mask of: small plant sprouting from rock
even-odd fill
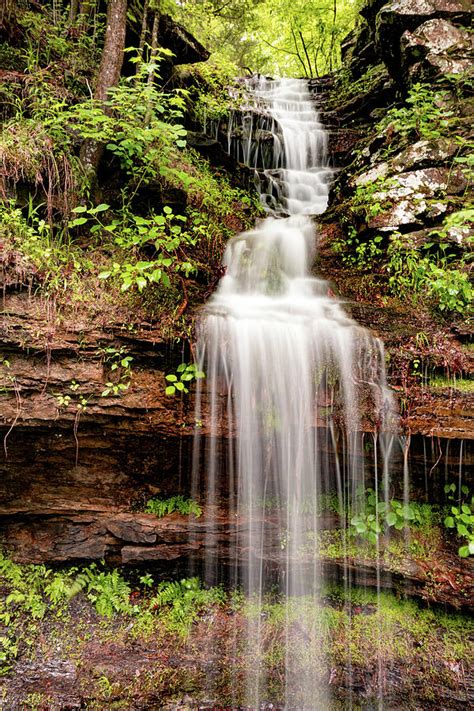
[[[419,527],[428,526],[432,523],[433,515],[432,507],[428,504],[410,503],[403,503],[394,499],[387,502],[378,499],[376,492],[369,487],[365,492],[365,500],[359,496],[359,505],[360,511],[350,518],[350,534],[360,537],[375,545],[379,535],[385,532],[392,527],[399,531],[412,526]]]
[[[444,490],[447,495],[448,500],[452,503],[448,514],[444,519],[445,528],[456,529],[457,535],[465,541],[463,545],[458,549],[459,556],[466,558],[474,554],[474,495],[468,504],[469,494],[469,488],[465,485],[461,486],[460,494],[457,498],[455,495],[457,487],[455,483],[445,485]]]
[[[205,377],[205,372],[198,370],[198,369],[196,364],[189,364],[182,363],[178,367],[175,373],[171,373],[166,376],[166,380],[170,383],[166,388],[165,392],[167,396],[174,396],[176,392],[189,393],[189,390],[187,384],[195,380],[201,379]]]
[[[130,386],[132,375],[132,369],[131,364],[134,358],[126,354],[128,353],[123,346],[118,349],[113,347],[104,348],[99,351],[104,357],[104,363],[108,366],[110,373],[114,373],[118,374],[118,379],[114,380],[111,377],[106,383],[106,388],[101,392],[101,397],[114,396],[118,396],[127,390]]]
[[[148,500],[145,507],[145,511],[153,514],[160,518],[175,512],[185,516],[193,515],[198,519],[202,514],[202,508],[196,501],[190,498],[186,498],[181,495],[179,495],[164,499],[153,498]]]

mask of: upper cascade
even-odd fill
[[[244,162],[257,170],[258,187],[262,202],[269,212],[290,215],[299,214],[314,215],[321,214],[327,207],[329,188],[332,173],[327,160],[327,134],[320,121],[305,80],[295,79],[269,79],[262,77],[253,77],[244,81],[248,92],[247,105],[243,108],[242,129],[242,150]],[[265,150],[264,144],[271,135],[271,151]]]

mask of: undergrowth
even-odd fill
[[[192,515],[198,519],[202,514],[202,508],[197,502],[189,498],[185,498],[182,494],[165,499],[159,499],[155,498],[147,500],[145,507],[145,511],[153,514],[160,518],[176,512],[184,516]]]

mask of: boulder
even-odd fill
[[[355,76],[362,74],[365,66],[372,63],[376,63],[376,51],[373,33],[368,23],[364,19],[344,40],[341,45],[341,56],[344,62],[350,69],[352,75]]]
[[[468,0],[393,0],[382,7],[376,16],[376,43],[379,51],[393,77],[399,81],[402,79],[400,71],[401,54],[400,43],[401,36],[406,32],[413,32],[422,24],[431,19],[441,18],[467,24],[470,20],[470,4]]]
[[[169,15],[163,15],[160,17],[159,32],[159,39],[162,46],[172,51],[174,55],[171,62],[175,65],[184,64],[189,64],[206,61],[210,57],[210,52],[201,45],[186,29],[176,22]]]
[[[445,195],[456,195],[463,192],[467,186],[467,181],[462,171],[458,169],[453,170],[446,168],[428,168],[399,174],[396,178],[381,185],[381,190],[373,194],[373,200],[391,206],[382,212],[370,218],[368,225],[371,229],[375,229],[392,231],[406,225],[421,226],[426,218],[431,219],[446,213],[449,205]]]
[[[469,52],[472,47],[472,41],[469,34],[464,28],[457,27],[447,20],[438,18],[434,18],[424,23],[413,32],[405,31],[401,38],[401,65],[406,75],[417,81],[424,80],[442,74],[460,74],[469,70],[471,63]]]
[[[456,153],[460,148],[454,140],[442,138],[437,140],[422,140],[410,145],[399,153],[387,160],[380,162],[376,161],[380,156],[380,151],[376,151],[371,159],[372,167],[354,178],[350,183],[353,186],[361,186],[389,176],[407,172],[422,168],[436,167],[447,163]]]

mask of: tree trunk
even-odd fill
[[[123,61],[125,41],[127,5],[127,0],[109,0],[107,14],[107,21],[104,46],[94,94],[94,99],[100,102],[105,102],[110,89],[118,84]],[[87,178],[94,182],[103,150],[103,145],[92,139],[87,139],[82,145],[80,157],[83,168]],[[105,105],[103,110],[108,111]]]
[[[109,0],[108,6],[106,30],[104,47],[95,90],[94,98],[100,101],[105,101],[110,88],[117,85],[120,77],[124,54],[126,24],[127,0]]]
[[[158,40],[159,24],[160,16],[159,11],[155,11],[153,25],[152,30],[151,45],[150,62],[152,63],[156,60],[158,45]],[[145,126],[149,125],[151,119],[152,109],[151,100],[148,105],[145,117]],[[154,83],[155,73],[154,69],[151,69],[148,75],[147,82],[150,85]]]
[[[143,9],[142,22],[139,43],[139,55],[142,60],[144,59],[144,49],[148,27],[148,10],[149,0],[145,0]],[[137,63],[137,73],[141,64]]]
[[[77,0],[71,0],[69,15],[69,23],[72,25],[76,22],[79,8],[79,1]]]

